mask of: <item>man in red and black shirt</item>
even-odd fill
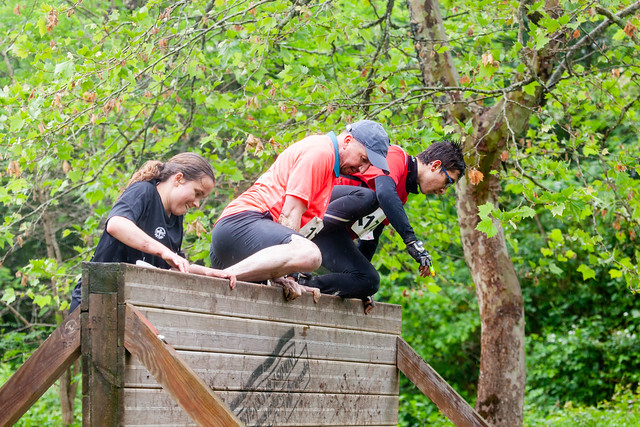
[[[424,277],[430,274],[431,259],[422,241],[417,238],[404,210],[409,193],[443,195],[449,186],[454,183],[463,175],[466,168],[460,144],[445,140],[433,144],[415,157],[409,155],[399,146],[390,146],[386,159],[389,167],[389,175],[374,166],[365,172],[348,177],[341,177],[333,190],[331,200],[324,218],[324,228],[313,241],[320,248],[323,260],[322,265],[332,273],[304,280],[306,285],[319,288],[321,292],[346,297],[363,298],[367,312],[367,301],[373,301],[370,297],[377,292],[379,285],[379,275],[370,262],[374,254],[384,226],[390,223],[403,239],[407,250],[419,265],[419,274]],[[352,243],[353,237],[358,237],[358,246]]]

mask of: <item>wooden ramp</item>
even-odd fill
[[[86,263],[83,268],[83,297],[79,315],[81,327],[80,342],[83,365],[83,425],[172,426],[192,425],[311,426],[383,426],[398,425],[398,368],[435,402],[456,425],[486,425],[485,421],[400,338],[401,306],[379,303],[368,317],[362,313],[362,302],[323,295],[316,305],[309,294],[290,302],[284,301],[282,289],[240,282],[234,290],[230,290],[227,281],[123,264]],[[13,398],[21,384],[17,380],[0,388],[0,415],[5,412],[8,396]],[[16,421],[14,409],[0,416],[1,425]],[[23,367],[13,376],[24,377]],[[44,379],[38,390],[49,386]],[[77,356],[77,349],[68,352]]]

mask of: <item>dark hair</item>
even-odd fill
[[[184,152],[176,155],[164,163],[157,161],[147,161],[132,177],[127,185],[127,187],[136,182],[143,181],[148,181],[156,179],[160,182],[164,182],[176,173],[181,172],[187,181],[199,181],[206,175],[215,182],[215,178],[213,169],[207,160],[200,155],[195,153]]]
[[[436,160],[440,160],[444,169],[448,170],[458,170],[460,173],[460,177],[464,175],[466,167],[461,145],[458,141],[452,141],[445,138],[440,141],[432,143],[427,149],[417,155],[416,158],[424,164],[428,164]]]

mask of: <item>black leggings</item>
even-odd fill
[[[377,199],[374,191],[368,188],[352,186],[336,186],[332,193],[331,200],[323,221],[324,226],[322,230],[313,240],[322,253],[322,266],[328,269],[331,273],[312,278],[306,284],[320,289],[322,293],[337,295],[347,298],[365,298],[374,294],[378,291],[380,281],[378,273],[369,261],[360,251],[353,241],[353,237],[347,228],[356,220],[374,211],[378,206]]]

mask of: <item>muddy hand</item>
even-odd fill
[[[300,285],[303,289],[305,292],[309,292],[313,294],[313,297],[314,303],[318,303],[319,299],[320,299],[321,293],[319,289],[317,288],[307,286],[303,285]]]
[[[289,277],[281,277],[272,280],[275,285],[281,286],[284,290],[285,299],[289,301],[297,298],[302,295],[304,291],[301,285],[299,285],[296,281]]]

